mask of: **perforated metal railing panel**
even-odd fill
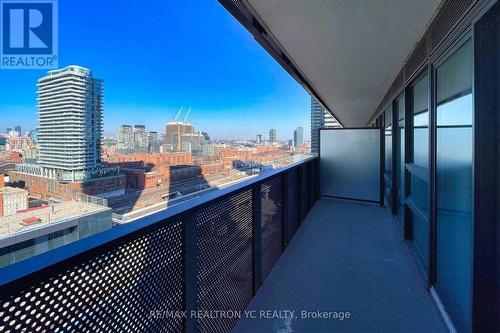
[[[305,165],[303,167],[299,168],[300,176],[300,181],[301,181],[299,193],[300,193],[301,218],[301,220],[304,220],[306,215],[307,215],[309,204],[309,198],[310,194],[308,190],[309,188],[309,182],[307,169]]]
[[[288,243],[291,239],[297,230],[299,226],[299,208],[298,177],[298,173],[296,169],[295,169],[288,172],[286,176],[287,182],[287,192],[286,213],[288,218],[284,221],[286,224],[286,243]]]
[[[2,296],[0,308],[0,332],[177,332],[182,331],[183,323],[182,319],[158,319],[150,315],[151,311],[183,308],[183,222],[175,222],[152,231],[132,240],[125,241],[91,258],[70,266],[56,268],[52,271],[33,279],[34,283],[18,290],[9,290],[10,296]]]
[[[198,289],[197,300],[198,310],[202,313],[211,313],[215,315],[218,311],[243,311],[251,300],[253,287],[252,268],[252,190],[250,189],[213,204],[197,212],[195,219],[197,226],[197,241],[198,253],[197,257],[198,273]],[[239,318],[206,318],[202,316],[198,319],[198,328],[200,332],[230,332]]]
[[[238,320],[237,316],[227,316],[229,312],[243,311],[278,259],[283,249],[283,236],[288,243],[301,222],[299,211],[305,216],[317,197],[311,195],[315,175],[312,161],[302,163],[264,179],[184,210],[169,218],[123,234],[116,229],[106,231],[112,241],[99,243],[97,247],[92,236],[78,241],[93,248],[83,253],[69,254],[66,259],[0,286],[0,333],[11,332],[230,332]],[[166,313],[194,309],[199,313],[195,319],[169,315]],[[227,310],[226,317],[218,316],[216,311]]]
[[[265,183],[261,184],[261,203],[262,207],[261,212],[261,247],[262,269],[262,280],[264,280],[268,275],[281,254],[283,247],[283,242],[282,205],[282,186],[281,177],[276,177]]]

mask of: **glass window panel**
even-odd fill
[[[392,124],[392,109],[393,108],[389,107],[384,111],[385,125],[386,128],[391,126]]]
[[[427,221],[420,219],[417,215],[412,212],[412,217],[414,232],[414,243],[417,250],[422,263],[427,271],[428,266],[429,250],[429,226]]]
[[[472,303],[471,293],[472,278],[472,131],[473,106],[472,101],[472,46],[470,41],[463,46],[442,65],[437,68],[436,75],[438,104],[437,109],[437,154],[436,187],[437,209],[436,213],[437,241],[436,247],[437,253],[437,277],[436,288],[443,302],[455,325],[459,331],[471,331]]]
[[[429,132],[428,128],[429,122],[429,115],[427,110],[428,102],[428,77],[427,73],[412,86],[412,112],[414,116],[413,120],[414,124],[413,138],[414,140],[414,163],[423,167],[428,168],[429,142]]]
[[[410,197],[413,202],[417,207],[421,209],[425,216],[429,216],[428,193],[428,183],[417,176],[411,175],[411,193]]]
[[[421,126],[428,126],[429,120],[429,116],[427,110],[424,111],[414,115],[414,126],[418,127]]]
[[[439,67],[436,82],[438,88],[437,93],[437,105],[453,100],[460,96],[471,94],[472,88],[471,81],[473,68],[472,63],[472,43],[468,42],[463,46],[451,57],[443,64]]]
[[[440,112],[437,113],[437,122],[438,126],[458,126],[466,124],[472,125],[472,112],[470,112],[470,107],[472,104],[472,94],[461,96],[461,97],[440,105],[438,108]]]
[[[390,178],[392,178],[392,135],[390,134],[388,135],[386,131],[385,142],[385,175]]]
[[[385,110],[384,114],[385,122],[385,174],[389,179],[392,178],[392,122],[392,110],[390,107]]]
[[[427,111],[428,107],[428,77],[426,73],[425,75],[416,82],[412,87],[412,97],[413,95],[412,108],[414,115]]]
[[[416,164],[423,167],[428,168],[429,158],[429,134],[428,127],[414,127],[414,164]]]

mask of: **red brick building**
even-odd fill
[[[75,193],[82,193],[94,196],[104,194],[124,192],[125,188],[125,176],[121,174],[99,178],[95,178],[84,182],[62,182],[55,179],[24,173],[14,171],[9,174],[10,180],[11,182],[18,181],[23,181],[25,184],[25,189],[28,190],[30,195],[34,196],[39,195],[43,199],[47,199],[51,197],[59,198],[65,201],[73,199]]]

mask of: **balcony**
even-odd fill
[[[499,209],[498,145],[500,69],[500,3],[494,0],[356,1],[298,1],[218,0],[309,93],[317,104],[341,122],[343,129],[317,129],[319,157],[310,158],[172,206],[164,210],[15,263],[0,270],[0,333],[21,331],[136,332],[350,332],[498,332],[500,326]],[[309,311],[309,318],[302,318],[302,311]]]
[[[373,329],[380,331],[388,329],[400,331],[446,331],[424,281],[411,257],[397,224],[385,208],[369,204],[323,198],[318,201],[319,158],[310,158],[232,186],[177,205],[129,224],[122,225],[6,267],[0,278],[4,297],[0,305],[0,332],[15,331],[146,331],[229,332],[235,327],[236,332],[272,331],[277,326],[290,325],[294,331],[363,331]],[[352,317],[348,320],[293,320],[289,323],[270,319],[250,320],[243,317],[246,310],[298,310],[349,311]],[[216,313],[233,313],[224,319]],[[194,315],[183,317],[182,310]]]
[[[413,259],[396,220],[384,208],[371,204],[326,198],[322,198],[314,206],[248,307],[247,312],[255,311],[257,318],[246,317],[238,322],[233,332],[285,332],[448,332],[447,328],[441,318],[423,277]],[[263,318],[259,315],[266,310],[281,310],[294,311],[294,315],[286,315],[281,318],[269,318],[269,313]],[[324,318],[318,318],[315,311],[332,312]],[[310,312],[307,316],[302,311]]]

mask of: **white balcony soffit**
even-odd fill
[[[423,34],[440,4],[441,0],[264,0],[242,0],[282,49],[323,100],[328,108],[346,127],[365,126],[402,66],[405,60]]]

